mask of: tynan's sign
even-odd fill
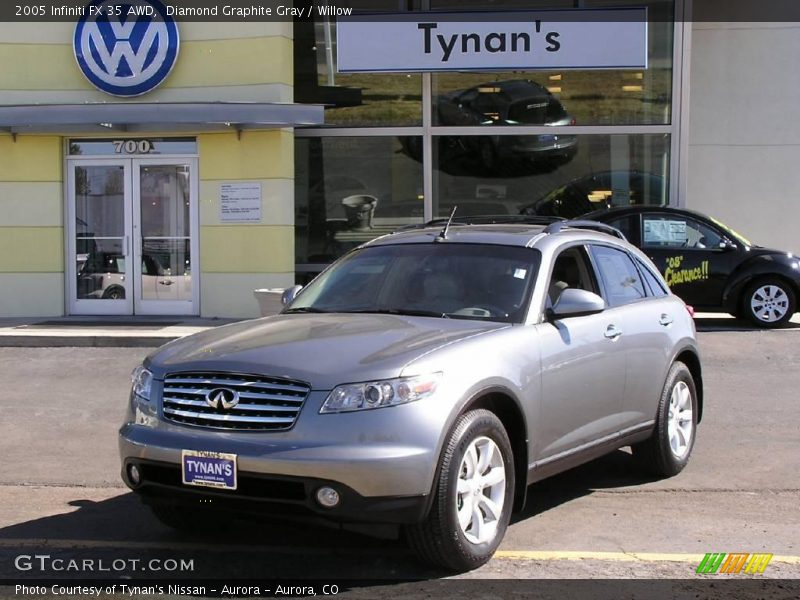
[[[387,20],[386,15],[363,15],[339,18],[337,48],[338,68],[339,72],[417,72],[471,70],[556,69],[647,69],[647,8],[628,9],[587,9],[499,12],[401,13]]]
[[[179,50],[179,35],[177,25],[173,19],[168,16],[166,7],[157,0],[93,0],[77,24],[74,36],[74,52],[79,67],[88,80],[98,89],[111,95],[127,97],[142,95],[152,90],[165,80],[176,63]]]

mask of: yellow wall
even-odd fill
[[[181,44],[177,62],[171,74],[156,90],[137,98],[126,99],[110,96],[94,88],[79,69],[73,51],[74,23],[0,23],[0,104],[56,103],[170,101],[292,101],[293,57],[291,23],[195,23],[178,21]]]
[[[18,136],[15,143],[10,135],[0,135],[0,316],[50,316],[64,314],[64,257],[62,179],[62,153],[61,138],[54,136]]]
[[[258,308],[252,290],[262,287],[288,287],[294,283],[294,233],[293,222],[294,198],[292,184],[294,173],[293,133],[287,130],[264,131],[244,131],[239,138],[235,133],[206,134],[198,136],[200,191],[200,222],[201,314],[208,317],[223,316],[258,316]],[[223,183],[260,181],[262,190],[262,221],[258,223],[231,224],[220,221],[220,187]]]

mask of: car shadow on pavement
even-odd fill
[[[0,528],[0,579],[58,577],[75,580],[96,577],[163,577],[250,580],[257,578],[356,580],[369,587],[371,580],[424,580],[441,578],[452,573],[422,566],[407,548],[395,529],[364,527],[369,536],[349,528],[286,520],[235,520],[221,529],[214,527],[213,513],[191,533],[179,533],[161,524],[133,493],[120,489],[120,494],[98,502],[82,497],[83,488],[74,488],[74,499],[64,501],[64,512]],[[513,518],[515,523],[590,493],[595,489],[642,484],[647,481],[634,466],[631,454],[620,451],[531,486],[528,491],[528,503],[524,511]],[[40,571],[36,563],[31,569],[20,568],[15,559],[20,555],[33,556],[38,554],[82,563],[86,560],[127,567],[119,571]],[[154,559],[162,564],[168,559],[192,561],[192,571],[164,572],[147,568]]]
[[[32,579],[54,577],[79,580],[89,577],[173,578],[250,580],[257,578],[305,579],[402,580],[434,579],[450,573],[421,566],[397,535],[378,538],[341,528],[284,520],[234,520],[221,531],[213,527],[213,513],[207,522],[198,522],[196,532],[181,533],[162,525],[133,493],[121,490],[119,495],[100,501],[84,500],[78,487],[75,498],[64,505],[65,512],[0,528],[0,579]],[[28,570],[18,568],[15,557],[43,555],[66,560],[75,559],[80,566],[84,560],[102,561],[106,568],[115,561],[127,567],[121,571],[39,570],[37,562]],[[167,572],[146,568],[153,559],[163,564],[166,559],[192,561],[192,570]]]
[[[643,470],[629,451],[622,449],[603,456],[585,464],[536,483],[528,487],[525,508],[512,517],[512,523],[517,523],[592,493],[597,490],[634,486],[650,483],[657,479]]]

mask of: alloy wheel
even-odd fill
[[[506,481],[505,466],[501,451],[492,439],[482,436],[472,441],[465,452],[460,466],[456,494],[457,516],[460,528],[467,540],[474,544],[480,544],[490,542],[494,539],[504,506]]]
[[[668,418],[668,434],[671,451],[678,458],[683,458],[688,452],[691,446],[694,423],[691,391],[685,381],[678,381],[673,388],[670,399]]]
[[[779,321],[785,317],[789,309],[789,297],[783,289],[775,285],[768,284],[758,287],[752,294],[750,300],[750,306],[753,314],[761,321],[770,323]]]

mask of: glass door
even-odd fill
[[[70,314],[115,315],[132,314],[132,282],[130,261],[131,245],[130,231],[132,225],[130,173],[130,162],[125,160],[94,160],[70,163],[68,171],[68,187],[70,198],[68,213],[68,223],[70,258],[67,267]]]
[[[192,280],[192,259],[197,256],[196,241],[197,211],[193,204],[197,194],[195,187],[196,159],[154,159],[134,159],[133,170],[134,220],[133,229],[134,251],[137,258],[132,270],[134,278],[134,310],[136,314],[179,314],[183,315],[196,314],[197,298],[197,281]]]

